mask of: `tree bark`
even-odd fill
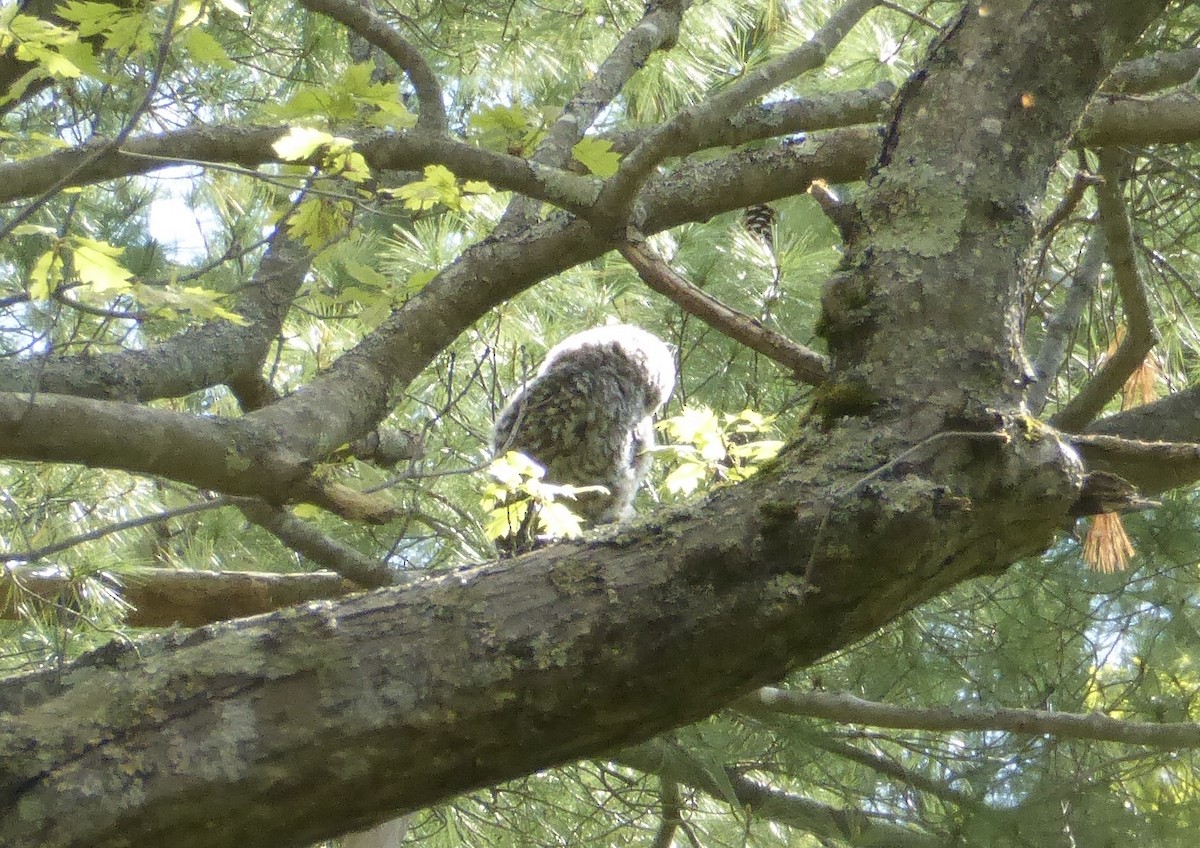
[[[103,650],[62,670],[5,681],[0,694],[0,844],[17,848],[297,845],[373,825],[465,790],[623,746],[703,716],[753,689],[851,643],[959,581],[999,570],[1050,545],[1080,487],[1083,470],[1074,451],[1020,411],[1024,372],[1017,321],[1022,264],[1032,236],[1030,216],[1058,153],[1092,93],[1166,0],[1099,0],[1091,3],[1009,2],[968,5],[900,96],[843,270],[828,288],[822,325],[834,355],[833,374],[796,440],[758,476],[705,501],[584,542],[562,544],[509,561],[432,577],[418,584]],[[285,430],[308,396],[344,404],[337,373],[363,366],[369,385],[426,361],[448,302],[476,311],[488,295],[478,277],[428,289],[395,318],[397,325],[425,317],[431,334],[395,335],[293,397],[263,412],[262,423]],[[602,237],[580,223],[568,257],[583,256]],[[339,418],[324,432],[336,441],[346,425]]]

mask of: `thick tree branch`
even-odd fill
[[[195,128],[132,139],[117,147],[103,140],[39,157],[0,165],[0,202],[39,194],[70,173],[72,185],[87,185],[122,176],[147,173],[180,164],[231,163],[251,169],[263,164],[284,162],[271,146],[286,133],[287,128],[246,126],[229,128]],[[443,164],[461,178],[489,180],[494,185],[572,209],[587,204],[597,191],[593,180],[419,130],[398,133],[379,131],[346,134],[374,170],[418,170],[431,163]]]
[[[649,287],[668,298],[685,311],[703,321],[729,337],[760,353],[786,368],[800,381],[815,384],[823,382],[827,375],[827,361],[820,354],[764,326],[758,321],[716,300],[673,271],[662,258],[657,256],[643,239],[635,235],[636,240],[620,245],[619,250]]]
[[[1106,244],[1115,282],[1120,293],[1125,315],[1126,332],[1116,350],[1082,389],[1049,421],[1055,426],[1068,431],[1078,430],[1095,418],[1118,392],[1132,373],[1140,367],[1158,339],[1144,284],[1137,268],[1132,229],[1121,193],[1121,164],[1126,157],[1120,151],[1105,149],[1100,155],[1101,173],[1105,181],[1096,188]]]
[[[940,708],[900,706],[865,700],[849,695],[766,687],[735,703],[735,708],[753,715],[768,717],[782,715],[814,717],[846,724],[861,724],[879,727],[931,731],[994,731],[1033,735],[1048,735],[1068,739],[1087,739],[1160,748],[1200,748],[1200,723],[1180,722],[1167,724],[1114,719],[1096,711],[1085,715],[1042,710],[957,706]]]
[[[1200,479],[1200,443],[1157,441],[1145,441],[1113,435],[1091,434],[1065,437],[1078,450],[1089,468],[1113,473],[1133,484],[1143,494],[1153,494],[1193,483]]]
[[[76,816],[0,816],[0,841],[15,848],[49,845],[140,848],[199,832],[209,846],[243,844],[250,833],[261,848],[305,842],[368,826],[468,788],[642,740],[709,710],[863,635],[955,582],[1042,548],[1052,539],[1079,482],[1069,458],[1053,440],[1016,433],[990,454],[952,439],[872,479],[870,497],[856,490],[838,451],[806,457],[794,450],[780,466],[712,496],[703,509],[656,516],[653,531],[554,546],[508,562],[429,578],[404,590],[391,589],[195,634],[191,639],[139,643],[140,660],[109,651],[55,676],[0,681],[0,711],[22,708],[0,725],[0,810],[52,810],[67,802]],[[132,785],[97,794],[91,778],[102,762],[106,774],[138,775]],[[856,451],[863,436],[849,426],[822,439]],[[67,737],[52,732],[63,713],[77,718]],[[851,493],[835,505],[811,497],[830,490]],[[278,762],[289,762],[287,792],[279,784]],[[228,810],[217,823],[210,816],[213,803]],[[231,715],[245,731],[229,738]],[[272,813],[285,797],[291,816]],[[354,768],[335,766],[351,750]],[[963,510],[963,498],[987,507]]]
[[[1182,90],[1151,99],[1105,94],[1099,95],[1083,116],[1076,138],[1077,143],[1091,147],[1126,145],[1139,146],[1158,144],[1186,144],[1195,142],[1200,136],[1200,94],[1193,90]]]
[[[1121,92],[1132,94],[1145,93],[1188,82],[1200,71],[1200,46],[1174,51],[1157,53],[1120,63],[1102,86],[1102,90]]]

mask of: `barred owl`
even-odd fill
[[[547,468],[546,481],[565,485],[606,487],[608,493],[580,493],[572,509],[593,524],[615,521],[628,515],[638,486],[648,469],[654,437],[653,414],[665,403],[675,384],[674,356],[666,344],[648,332],[627,324],[593,328],[568,337],[550,350],[534,378],[513,397],[501,413],[494,427],[492,445],[495,456],[513,450],[524,453]]]

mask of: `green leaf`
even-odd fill
[[[388,289],[391,285],[391,280],[386,276],[370,266],[347,258],[342,264],[348,274],[358,281],[369,287],[380,289]]]
[[[438,271],[433,269],[428,269],[411,274],[406,282],[405,291],[409,293],[416,293],[422,289],[437,276]]]
[[[556,502],[548,502],[541,505],[538,514],[540,527],[548,534],[557,538],[579,538],[583,532],[581,518],[565,504]]]
[[[602,178],[610,177],[618,171],[621,155],[612,151],[612,142],[607,140],[590,138],[584,138],[572,148],[573,157],[587,168],[592,173]]]

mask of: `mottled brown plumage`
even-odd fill
[[[524,453],[547,468],[546,481],[565,485],[606,487],[608,493],[581,493],[572,508],[591,523],[613,522],[629,514],[636,490],[649,467],[648,451],[654,441],[653,414],[665,403],[674,386],[675,370],[672,352],[660,339],[630,324],[594,328],[569,337],[550,350],[534,378],[512,398],[497,420],[493,434],[493,452],[498,456],[510,450]]]

